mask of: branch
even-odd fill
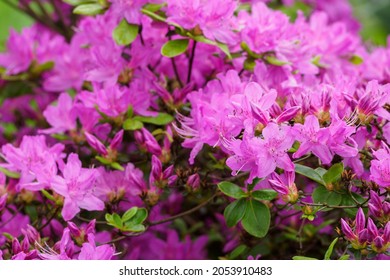
[[[190,214],[194,212],[195,212],[203,207],[213,200],[219,193],[220,192],[217,192],[205,201],[193,208],[186,211],[170,217],[168,218],[153,222],[151,222],[150,221],[149,226],[151,226],[157,225],[172,221],[176,219]]]

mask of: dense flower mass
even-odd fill
[[[95,259],[290,259],[297,255],[322,258],[332,242],[333,257],[344,259],[389,259],[390,253],[390,47],[369,47],[359,36],[359,27],[347,0],[322,1],[318,0],[293,1],[183,0],[112,0],[86,4],[82,1],[50,1],[51,8],[43,13],[29,8],[34,1],[19,1],[19,8],[40,20],[18,33],[12,29],[4,51],[0,57],[0,259],[86,260]],[[305,11],[293,10],[305,6]]]

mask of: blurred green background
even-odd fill
[[[362,26],[361,34],[365,40],[369,41],[377,45],[385,45],[386,43],[387,34],[390,34],[390,0],[350,0],[353,6],[355,17],[361,22]],[[9,33],[9,28],[14,28],[18,30],[25,26],[32,24],[32,20],[20,12],[13,9],[6,5],[3,0],[0,0],[0,50],[4,49],[4,45]],[[327,0],[319,0],[323,2]]]

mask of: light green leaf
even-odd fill
[[[325,260],[330,260],[331,255],[333,251],[334,247],[338,240],[338,238],[335,238],[330,245],[325,254],[324,259]]]
[[[245,213],[247,205],[245,199],[239,199],[230,204],[225,208],[224,215],[226,223],[228,227],[232,227],[236,225],[243,217]]]
[[[239,199],[248,196],[240,187],[230,182],[224,181],[226,182],[221,182],[218,184],[218,188],[226,195],[233,198]]]
[[[112,162],[110,165],[111,167],[117,170],[123,171],[125,170],[124,167],[117,162]]]
[[[4,174],[8,177],[10,178],[19,179],[21,175],[19,174],[21,173],[14,172],[2,167],[0,167],[0,172]]]
[[[364,62],[363,58],[357,55],[353,55],[349,60],[352,64],[357,65],[359,65],[363,63]]]
[[[295,256],[294,255],[293,260],[319,260],[315,258],[313,258],[302,256]]]
[[[99,4],[84,4],[77,6],[73,11],[74,14],[87,15],[91,16],[103,13],[104,11],[104,7]]]
[[[122,221],[125,222],[129,220],[136,215],[137,211],[138,211],[138,207],[133,207],[131,208],[124,213],[122,217]]]
[[[143,123],[140,121],[133,118],[129,118],[131,119],[127,119],[123,124],[123,129],[126,130],[137,130],[143,128]]]
[[[187,50],[189,44],[189,40],[187,39],[179,39],[175,40],[172,40],[167,42],[163,45],[161,50],[161,54],[166,57],[174,57],[179,55],[183,53]]]
[[[122,20],[114,30],[112,36],[116,43],[121,46],[125,46],[131,44],[136,38],[138,34],[139,30],[139,26],[134,24],[131,24],[126,21],[126,19],[122,19]]]
[[[123,231],[136,232],[142,232],[146,230],[144,229],[146,229],[144,225],[140,224],[136,224],[134,225],[125,226],[123,230]]]
[[[247,206],[246,211],[244,216],[242,220],[242,225],[247,232],[252,235],[259,238],[264,237],[267,233],[269,229],[270,223],[270,212],[267,206],[260,202],[255,200],[246,200]]]

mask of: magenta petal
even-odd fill
[[[80,212],[80,210],[76,203],[73,201],[69,199],[65,198],[64,205],[62,211],[62,215],[65,221],[68,221],[72,219],[76,214]]]

